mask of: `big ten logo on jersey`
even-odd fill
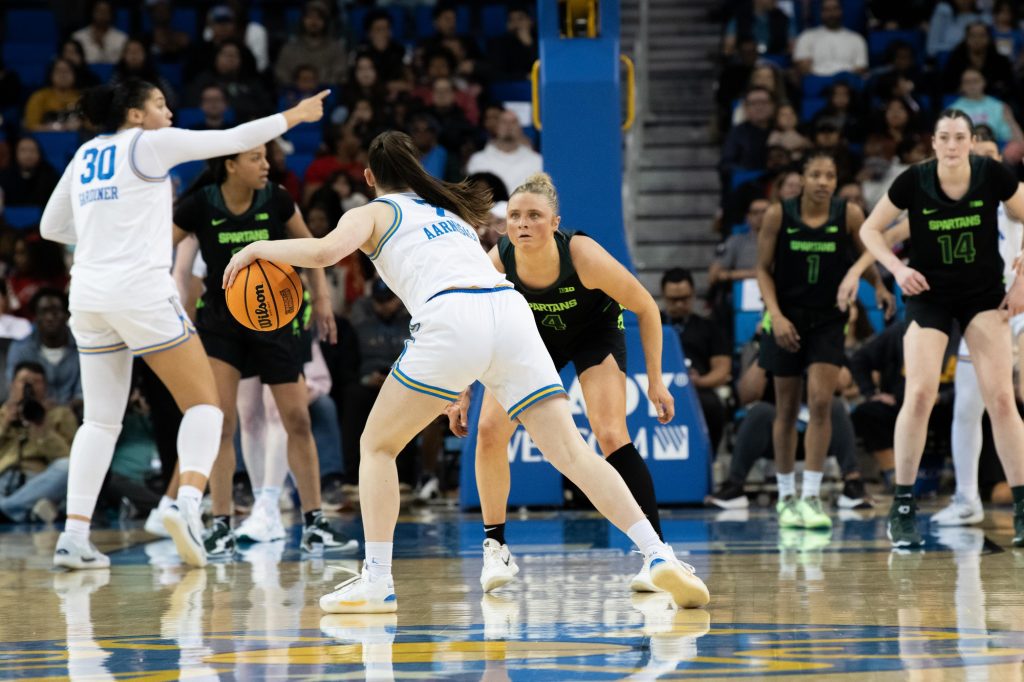
[[[79,177],[80,184],[84,186],[89,184],[96,180],[105,181],[113,178],[115,167],[116,146],[112,145],[99,150],[95,148],[86,149],[82,158],[84,168]],[[78,197],[80,207],[95,201],[118,200],[118,186],[90,187],[79,193]]]
[[[626,404],[627,426],[635,446],[643,458],[659,461],[684,461],[690,458],[689,439],[689,426],[679,423],[660,424],[657,420],[657,411],[654,405],[647,397],[648,379],[645,374],[626,375]],[[575,375],[567,391],[571,411],[581,434],[593,450],[599,451],[597,438],[587,419],[586,408],[582,388]],[[524,429],[518,429],[509,442],[508,454],[510,462],[541,463],[544,459]],[[667,372],[662,374],[665,385],[684,387],[689,383],[689,376],[684,372],[679,373]]]

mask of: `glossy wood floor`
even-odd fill
[[[333,616],[321,614],[316,599],[358,566],[354,560],[303,559],[297,551],[297,528],[286,542],[249,546],[233,561],[190,571],[178,564],[171,541],[154,541],[137,526],[94,532],[94,541],[113,558],[110,570],[63,573],[49,569],[56,530],[24,526],[0,534],[0,679],[355,679],[560,680],[736,678],[882,680],[1023,680],[1024,671],[1024,551],[1009,549],[1010,513],[990,510],[984,527],[931,533],[924,553],[892,554],[884,537],[883,512],[844,516],[829,535],[798,531],[780,536],[772,514],[765,511],[715,513],[697,510],[671,513],[664,524],[667,538],[709,584],[713,601],[706,611],[674,611],[664,595],[630,595],[625,585],[640,563],[624,538],[596,517],[564,513],[538,514],[510,521],[507,534],[522,568],[519,581],[485,597],[477,581],[481,564],[479,517],[431,510],[401,518],[396,547],[397,616]],[[335,521],[357,534],[357,519],[346,517]]]

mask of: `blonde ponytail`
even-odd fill
[[[521,193],[530,193],[540,195],[547,199],[555,215],[559,214],[559,204],[558,195],[550,175],[544,172],[538,172],[532,174],[520,185],[512,192],[511,196]]]

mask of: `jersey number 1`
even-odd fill
[[[960,260],[966,263],[973,263],[976,255],[973,238],[973,234],[969,232],[965,232],[959,236],[954,244],[952,235],[942,235],[937,238],[940,246],[943,263],[948,265],[953,263],[956,260]]]
[[[108,180],[114,175],[114,164],[116,147],[112,145],[104,148],[98,151],[93,148],[86,150],[83,159],[86,165],[85,172],[80,175],[80,182],[83,184],[89,184],[93,179]]]
[[[815,284],[818,282],[820,271],[820,255],[817,254],[807,255],[808,267],[808,284]]]

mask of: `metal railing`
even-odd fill
[[[640,159],[644,145],[644,124],[649,115],[649,55],[647,46],[649,42],[649,0],[637,0],[639,13],[637,30],[633,46],[633,61],[635,62],[633,90],[630,94],[635,103],[633,109],[633,125],[624,133],[625,151],[624,157],[625,163],[623,178],[623,193],[624,221],[628,248],[632,254],[636,254],[636,231],[635,226],[637,214],[636,201]]]

